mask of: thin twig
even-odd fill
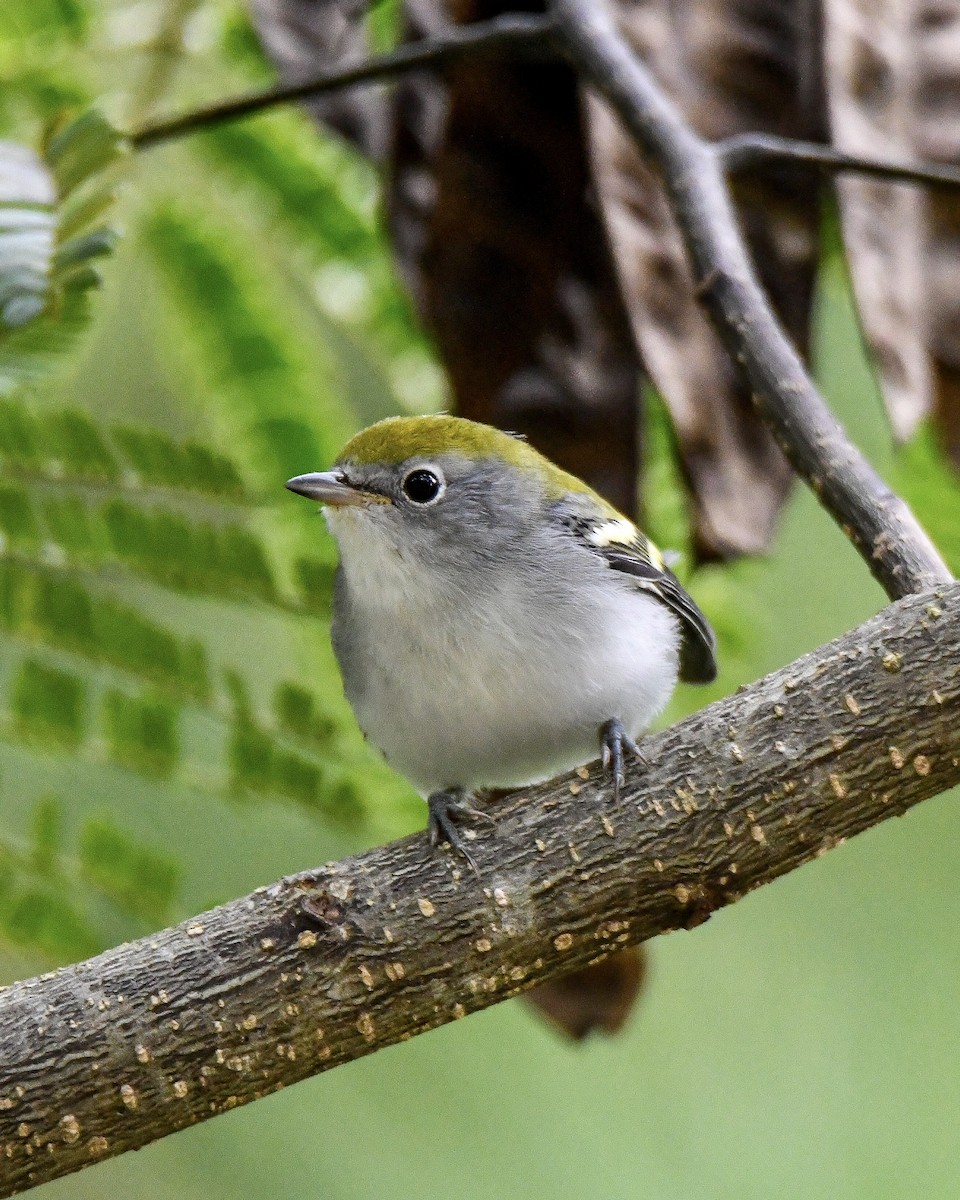
[[[795,164],[816,169],[830,175],[853,174],[894,182],[952,189],[960,188],[960,168],[948,165],[886,161],[848,153],[823,144],[787,139],[771,134],[749,132],[736,135],[713,144],[727,174],[739,174],[772,164]]]
[[[143,127],[130,135],[130,143],[139,150],[289,103],[367,83],[381,82],[417,69],[440,67],[466,54],[497,50],[547,57],[553,52],[557,27],[550,16],[509,14],[492,20],[452,28],[435,37],[403,46],[389,54],[364,60],[349,67],[325,72],[300,82],[233,98]],[[949,188],[960,188],[960,168],[935,164],[889,162],[846,153],[825,145],[783,138],[771,134],[746,132],[713,144],[728,174],[737,174],[773,163],[793,163],[833,174],[852,173],[900,182]]]
[[[688,254],[698,294],[732,360],[742,368],[752,387],[755,407],[798,474],[805,480],[860,552],[874,575],[892,598],[924,590],[952,576],[906,503],[887,487],[852,442],[820,396],[772,310],[755,273],[738,225],[718,153],[692,130],[621,36],[606,5],[590,0],[553,0],[552,6],[572,65],[620,116],[647,161],[660,178]]]
[[[633,767],[618,802],[596,771],[586,782],[573,775],[508,798],[495,808],[496,826],[471,844],[485,887],[456,858],[430,851],[422,834],[278,883],[162,932],[49,975],[11,985],[0,993],[0,1191],[3,1197],[137,1147],[320,1072],[471,1013],[665,931],[700,924],[715,910],[960,780],[960,583],[936,593],[905,599],[846,636],[644,742],[647,764]]]
[[[516,14],[451,29],[428,39],[403,45],[389,54],[368,59],[348,67],[322,73],[300,82],[238,97],[146,126],[130,134],[129,139],[135,149],[144,149],[275,107],[364,83],[384,81],[419,68],[436,69],[469,55],[492,52],[518,54],[548,55],[554,51],[554,26],[551,17]]]

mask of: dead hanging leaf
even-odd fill
[[[960,468],[960,193],[944,189],[928,192],[925,268],[927,284],[927,342],[933,378],[933,418],[947,452],[955,466]],[[938,6],[917,4],[916,32],[917,60],[914,96],[916,133],[912,144],[916,157],[930,161],[954,164],[960,163],[960,1],[944,0]]]
[[[904,441],[932,407],[932,379],[928,344],[926,247],[927,199],[920,188],[849,177],[838,183],[844,237],[864,334],[876,367],[895,435]],[[905,160],[912,158],[914,129],[913,106],[917,52],[912,5],[884,3],[880,0],[825,0],[825,58],[834,144],[851,153]]]
[[[369,53],[366,23],[370,0],[248,0],[252,18],[265,50],[279,70],[284,83],[295,83],[319,72],[362,59]],[[386,150],[389,116],[388,100],[380,89],[353,88],[319,97],[305,105],[315,118],[341,133],[375,162],[382,161]]]
[[[660,186],[620,124],[598,100],[590,103],[590,121],[595,177],[624,294],[643,362],[667,403],[678,438],[680,456],[694,501],[694,536],[699,558],[723,558],[765,550],[792,479],[790,470],[773,440],[754,416],[750,396],[699,307],[685,254]],[[665,0],[618,6],[622,32],[701,134],[715,140],[744,131],[765,131],[793,137],[817,138],[821,131],[820,91],[816,69],[816,31],[806,5],[784,5],[776,0],[692,0],[680,7]],[[818,232],[817,181],[807,173],[782,171],[756,176],[736,190],[739,214],[762,279],[785,326],[800,350],[806,351]]]
[[[544,984],[525,994],[525,999],[561,1030],[577,1041],[594,1032],[601,1032],[611,1035],[619,1033],[631,1012],[644,985],[647,969],[646,955],[641,947],[632,947],[614,954],[600,962]]]
[[[846,178],[839,186],[844,237],[861,319],[896,437],[908,439],[922,418],[931,413],[953,461],[960,466],[960,199],[955,191],[934,191]],[[960,5],[954,0],[933,4],[919,0],[826,0],[826,78],[835,144],[854,153],[956,164],[960,159]]]
[[[554,62],[523,62],[489,56],[459,63],[439,77],[422,74],[404,79],[397,88],[389,200],[390,221],[400,265],[449,372],[458,413],[517,431],[561,465],[580,474],[625,511],[636,510],[639,365],[601,224],[590,200],[589,168],[584,148],[576,80],[569,66]],[[411,6],[409,39],[426,37],[447,19],[442,4],[422,1]],[[459,23],[489,19],[516,6],[482,0],[461,0],[446,7]]]

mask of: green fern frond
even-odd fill
[[[205,647],[197,639],[178,636],[130,605],[98,593],[78,579],[61,572],[54,574],[32,565],[0,560],[0,625],[10,633],[46,646],[82,655],[94,663],[101,662],[161,688],[178,700],[206,703],[210,698],[212,689]]]
[[[378,218],[378,181],[372,168],[337,138],[320,134],[300,113],[276,113],[266,117],[213,130],[200,141],[200,147],[221,170],[255,192],[260,208],[288,229],[298,246],[311,254],[317,267],[312,297],[326,317],[361,336],[367,353],[373,348],[395,392],[405,400],[406,380],[415,370],[422,380],[417,407],[436,407],[441,400],[442,380],[409,298],[394,272],[388,238]]]
[[[219,398],[224,436],[258,469],[260,481],[274,483],[304,469],[303,463],[329,463],[351,425],[348,421],[327,440],[322,440],[323,423],[316,418],[331,406],[330,370],[322,350],[298,335],[298,319],[282,284],[258,258],[259,249],[243,231],[219,225],[180,203],[158,208],[142,231],[172,312],[177,334],[170,342],[178,347],[182,364],[196,374],[203,391]]]

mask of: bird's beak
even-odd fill
[[[378,494],[364,491],[354,487],[345,481],[340,471],[333,470],[329,472],[304,474],[288,480],[285,485],[288,490],[331,507],[361,506],[389,502],[387,498]]]

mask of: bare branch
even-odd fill
[[[886,161],[848,153],[823,144],[789,139],[766,133],[744,133],[713,144],[727,174],[739,174],[769,165],[794,164],[810,167],[830,175],[853,174],[896,182],[948,189],[960,188],[960,168],[947,165]]]
[[[634,766],[619,803],[596,771],[585,781],[574,775],[507,798],[496,810],[496,829],[472,845],[486,888],[446,854],[430,854],[422,834],[278,883],[173,928],[49,975],[12,985],[0,994],[0,1193],[4,1196],[137,1147],[311,1075],[468,1014],[668,930],[688,927],[853,835],[960,781],[960,583],[901,601],[850,634],[644,742],[649,766]]]
[[[147,126],[130,134],[130,143],[137,149],[146,149],[164,142],[282,105],[365,83],[384,81],[416,69],[437,69],[465,56],[488,52],[547,55],[554,52],[554,27],[551,17],[516,14],[451,29],[428,39],[403,45],[389,54],[364,60],[352,66],[322,73],[304,81],[238,97]]]
[[[552,7],[573,65],[619,115],[662,181],[691,262],[701,298],[727,351],[745,372],[754,391],[754,404],[793,466],[848,535],[891,598],[923,590],[950,577],[950,573],[908,506],[883,483],[826,406],[773,314],[749,260],[726,186],[721,158],[710,145],[694,133],[621,38],[605,5],[591,0],[554,0]]]
[[[418,69],[437,69],[469,54],[499,51],[548,59],[556,50],[556,25],[550,16],[509,14],[487,21],[452,28],[440,35],[405,45],[390,54],[366,59],[345,68],[324,72],[293,84],[239,96],[143,127],[129,135],[131,145],[140,150],[280,106],[367,83],[383,82]],[[728,174],[738,174],[772,163],[800,164],[831,174],[850,173],[913,184],[952,189],[960,187],[960,168],[935,164],[888,162],[842,152],[828,146],[761,133],[743,133],[713,144]]]

